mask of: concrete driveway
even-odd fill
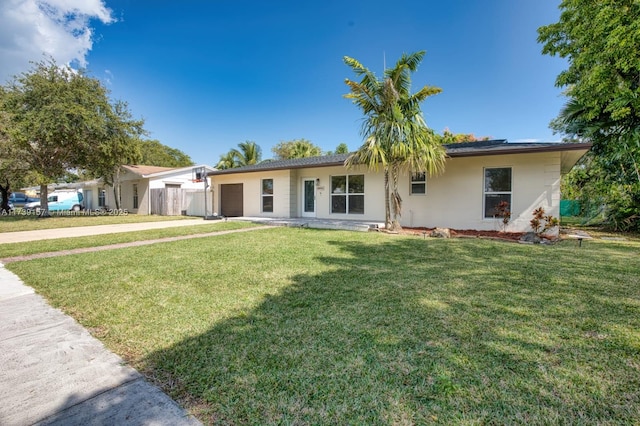
[[[154,229],[211,224],[216,221],[206,221],[202,219],[186,219],[180,220],[132,223],[125,224],[103,225],[47,229],[39,230],[10,232],[0,233],[0,244],[8,243],[23,242],[51,239],[67,238],[125,232],[130,232]]]

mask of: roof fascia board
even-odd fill
[[[470,151],[446,153],[449,158],[503,155],[548,152],[576,151],[583,150],[586,152],[591,148],[592,143],[557,143],[557,145],[533,146],[530,145],[525,147],[513,148],[518,143],[511,143],[489,148],[481,149]],[[343,161],[310,165],[304,165],[269,167],[248,170],[234,169],[217,170],[206,174],[209,176],[219,176],[243,173],[253,173],[283,170],[314,168],[344,166]]]
[[[484,156],[497,155],[520,154],[527,153],[550,152],[565,151],[582,150],[587,151],[593,146],[589,143],[577,143],[569,144],[559,143],[556,145],[549,145],[542,147],[529,146],[520,148],[507,148],[501,147],[490,149],[474,151],[457,152],[448,153],[447,155],[452,158],[459,157],[463,157]],[[510,145],[515,145],[515,143]]]
[[[214,171],[215,169],[213,167],[205,165],[195,165],[193,166],[183,167],[159,172],[151,173],[146,175],[142,175],[142,177],[147,178],[151,178],[160,177],[164,175],[172,174],[177,173],[181,173],[188,170],[190,171],[195,168],[202,167],[209,171]]]
[[[247,173],[252,173],[272,171],[285,170],[301,169],[314,168],[319,168],[340,166],[344,166],[343,160],[338,162],[324,163],[320,164],[306,165],[282,166],[275,167],[269,168],[267,167],[259,169],[243,170],[228,169],[220,170],[216,170],[207,174],[207,176],[217,176],[230,174]]]

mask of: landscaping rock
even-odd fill
[[[556,226],[552,228],[545,231],[541,236],[546,239],[551,241],[555,241],[558,240],[560,234],[560,230],[558,226]]]
[[[532,232],[526,232],[520,239],[521,242],[537,244],[541,243],[541,239],[536,233]]]
[[[450,238],[451,234],[450,229],[446,228],[434,228],[436,229],[432,230],[429,236],[431,237],[438,238]]]

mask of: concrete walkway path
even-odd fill
[[[25,242],[50,239],[68,238],[86,236],[125,232],[131,232],[154,229],[161,229],[175,227],[201,225],[216,223],[217,222],[205,220],[201,219],[191,219],[164,221],[132,223],[125,224],[99,225],[75,227],[46,229],[29,231],[6,232],[0,234],[0,244],[6,243]]]
[[[53,308],[15,275],[0,265],[0,367],[0,426],[43,425],[201,425],[199,421],[190,415],[159,389],[145,381],[137,371],[127,366],[121,358],[109,351],[74,320],[57,309]]]
[[[257,227],[244,228],[203,233],[161,238],[148,240],[142,240],[123,243],[119,243],[89,247],[48,252],[44,252],[27,255],[23,255],[10,257],[0,258],[0,264],[7,264],[13,262],[70,255],[75,254],[85,253],[109,250],[131,247],[135,247],[182,240],[217,236],[232,233],[238,233],[264,229],[264,226],[255,226]]]

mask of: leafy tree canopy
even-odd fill
[[[310,141],[305,139],[298,139],[290,141],[282,141],[272,148],[272,150],[277,160],[284,160],[288,159],[312,157],[322,155],[322,150],[319,146],[315,145]]]
[[[113,189],[116,208],[119,209],[121,200],[120,187],[121,166],[125,164],[137,164],[141,158],[141,143],[139,138],[146,133],[143,127],[144,122],[133,118],[125,102],[120,101],[112,104],[113,112],[109,117],[107,123],[109,130],[109,137],[99,145],[93,152],[93,156],[91,160],[91,167],[86,174],[91,176],[100,178]]]
[[[157,140],[140,140],[140,164],[153,166],[166,167],[186,167],[194,165],[194,163],[189,155],[178,149],[164,145]]]
[[[542,53],[569,59],[569,67],[558,75],[555,85],[566,88],[567,97],[577,101],[583,106],[585,119],[590,120],[604,115],[617,122],[637,125],[640,120],[640,3],[634,0],[609,0],[599,1],[565,0],[560,4],[561,14],[559,22],[539,28],[538,41],[543,44]]]
[[[347,154],[349,153],[349,149],[346,143],[341,143],[336,147],[335,154]]]
[[[555,130],[565,133],[569,139],[587,140],[594,143],[589,161],[584,163],[586,173],[594,182],[590,189],[591,195],[599,193],[602,201],[608,205],[608,220],[617,228],[640,229],[640,111],[640,3],[633,0],[607,0],[596,2],[589,2],[577,0],[565,0],[560,4],[561,14],[559,22],[538,29],[538,41],[543,44],[543,53],[568,59],[569,67],[558,75],[555,85],[565,88],[568,102],[552,125]]]
[[[47,204],[47,184],[59,180],[69,169],[90,169],[95,165],[94,161],[99,157],[96,153],[107,143],[111,141],[115,127],[118,121],[118,115],[110,101],[107,91],[98,80],[90,77],[82,70],[73,70],[67,67],[57,65],[53,59],[35,63],[32,70],[14,78],[12,82],[4,88],[0,108],[6,116],[6,134],[8,138],[7,148],[11,150],[16,159],[24,165],[32,175],[39,179],[41,186],[41,203],[44,208]]]
[[[9,138],[9,129],[10,115],[5,111],[0,109],[0,198],[2,201],[0,205],[0,214],[9,210],[8,199],[11,192],[13,192],[13,188],[20,187],[24,182],[24,177],[28,170],[25,165],[21,155]],[[0,105],[2,104],[5,93],[4,88],[0,87]]]
[[[147,133],[143,128],[144,121],[133,118],[126,103],[121,101],[112,102],[106,88],[96,79],[89,77],[84,70],[73,70],[67,67],[57,65],[53,59],[35,63],[32,70],[14,78],[13,82],[0,90],[0,177],[18,184],[27,179],[32,183],[36,182],[41,185],[41,205],[46,207],[47,183],[69,178],[69,170],[76,170],[86,177],[103,178],[106,183],[118,188],[118,171],[121,165],[143,162],[147,164],[174,167],[188,166],[193,164],[190,158],[181,151],[164,146],[157,141],[141,141],[140,137]]]
[[[490,140],[491,138],[487,136],[478,138],[473,134],[468,134],[460,133],[456,134],[451,132],[447,127],[443,132],[443,133],[440,137],[442,144],[449,144],[458,143],[473,142]]]
[[[108,117],[107,124],[109,128],[109,137],[96,147],[90,162],[91,166],[84,174],[96,178],[102,178],[108,184],[116,188],[120,166],[127,164],[137,164],[141,158],[141,146],[139,137],[146,133],[143,127],[144,121],[133,119],[126,102],[118,101],[112,105],[112,114]],[[120,196],[115,198],[119,200]]]

